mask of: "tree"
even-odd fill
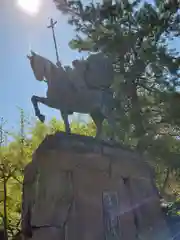
[[[77,34],[76,38],[72,40],[69,44],[72,49],[78,49],[79,51],[102,52],[114,60],[115,79],[112,87],[116,101],[116,111],[120,116],[118,124],[120,132],[116,132],[121,143],[127,145],[131,148],[136,148],[144,154],[150,154],[154,160],[155,169],[157,169],[157,165],[161,167],[162,174],[165,175],[164,179],[163,190],[165,187],[170,173],[178,172],[180,167],[178,158],[179,148],[180,115],[178,110],[179,100],[178,88],[180,83],[179,78],[179,65],[180,61],[179,54],[175,49],[170,48],[170,44],[175,38],[179,38],[180,32],[180,26],[179,5],[178,1],[164,1],[156,0],[153,4],[138,0],[131,1],[125,0],[113,4],[109,0],[109,5],[102,3],[85,5],[80,1],[71,1],[62,3],[62,1],[55,0],[56,5],[59,10],[69,16],[69,24],[73,25]],[[171,142],[178,146],[176,149],[173,148]]]
[[[0,138],[1,142],[0,151],[0,227],[2,224],[4,231],[5,239],[17,239],[21,232],[20,226],[21,220],[21,193],[23,177],[23,173],[25,165],[32,160],[32,155],[35,150],[42,141],[48,134],[52,134],[57,131],[64,130],[64,124],[60,122],[53,118],[47,125],[43,124],[38,121],[32,122],[27,121],[23,110],[20,108],[20,126],[17,132],[10,133],[5,131],[3,125],[3,121],[0,127]],[[95,126],[91,124],[81,124],[74,122],[71,125],[73,132],[83,134],[90,135],[94,135],[95,131]],[[13,138],[10,142],[4,141],[8,136],[9,133]]]
[[[3,194],[2,198],[3,206],[3,219],[4,231],[5,239],[8,239],[9,236],[13,237],[18,232],[20,232],[20,225],[21,203],[21,194],[20,196],[22,182],[23,178],[23,171],[24,167],[27,162],[26,150],[25,137],[25,118],[24,113],[22,109],[20,109],[20,130],[18,136],[14,134],[15,141],[8,144],[7,142],[3,141],[4,143],[0,148],[0,185],[3,184]],[[7,133],[3,135],[2,139],[5,139],[11,133],[7,132]]]

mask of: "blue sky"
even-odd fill
[[[33,74],[26,56],[31,47],[35,51],[53,61],[56,62],[55,54],[51,30],[46,28],[49,22],[49,18],[52,17],[59,22],[56,27],[57,44],[58,44],[60,58],[63,64],[70,64],[72,60],[80,56],[78,52],[69,49],[68,44],[75,34],[72,27],[67,24],[67,18],[58,11],[55,7],[53,0],[43,0],[39,14],[33,17],[24,12],[19,8],[17,6],[17,0],[0,0],[0,74],[0,116],[7,120],[7,127],[9,128],[18,126],[19,114],[17,107],[23,108],[28,117],[34,116],[32,105],[30,100],[32,95],[35,94],[39,96],[45,96],[46,90],[46,84],[36,81]],[[60,114],[57,110],[53,110],[40,104],[41,112],[46,115],[47,121],[53,117],[60,118]]]

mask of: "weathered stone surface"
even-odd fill
[[[119,211],[120,223],[122,234],[122,239],[125,240],[135,240],[136,238],[136,231],[137,233],[136,227],[134,221],[134,215],[132,209],[131,201],[128,190],[124,183],[123,178],[119,179]]]
[[[154,237],[159,234],[158,229],[164,232],[163,239],[167,239],[168,233],[164,220],[161,214],[157,192],[152,183],[152,173],[149,167],[138,153],[124,149],[119,146],[113,146],[104,142],[98,142],[92,138],[74,135],[67,135],[59,133],[46,138],[34,154],[32,162],[26,167],[25,172],[23,198],[23,229],[27,224],[27,217],[28,215],[32,229],[34,240],[48,239],[89,240],[117,240],[136,240],[138,235],[144,239],[160,240]],[[30,208],[30,215],[27,214]]]
[[[48,227],[46,228],[41,228],[34,230],[33,235],[32,240],[51,240],[49,239],[56,240],[64,240],[64,233],[62,229],[60,228],[52,227]]]
[[[163,218],[161,210],[159,206],[159,199],[157,193],[153,187],[151,181],[147,179],[146,180],[135,178],[136,179],[131,178],[130,181],[129,188],[132,201],[132,206],[134,210],[134,214],[136,215],[137,225],[138,234],[142,239],[153,240],[165,239],[169,239],[168,229],[167,231],[165,220]]]

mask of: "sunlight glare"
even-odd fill
[[[42,0],[18,0],[18,5],[22,10],[31,15],[35,15],[39,12],[41,1]]]

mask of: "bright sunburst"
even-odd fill
[[[17,2],[19,6],[20,7],[27,13],[31,15],[35,15],[39,12],[41,1],[42,0],[18,0],[18,2]]]

